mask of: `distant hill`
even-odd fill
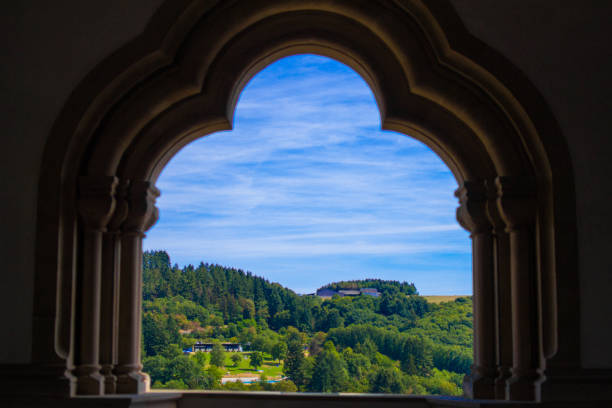
[[[310,328],[312,317],[309,313],[314,299],[301,296],[277,283],[272,283],[265,279],[239,269],[214,264],[202,263],[196,267],[189,265],[181,269],[177,265],[171,266],[169,255],[164,251],[146,251],[143,255],[143,296],[145,301],[152,301],[159,298],[169,298],[179,296],[205,308],[214,315],[220,316],[225,323],[236,322],[245,319],[265,320],[270,326],[276,328],[290,325],[304,330]]]
[[[373,279],[365,279],[363,280],[355,280],[334,282],[323,286],[318,289],[333,289],[331,290],[348,289],[373,288],[378,289],[379,292],[383,293],[391,291],[398,291],[407,295],[418,295],[418,291],[413,283],[395,281],[391,280]]]

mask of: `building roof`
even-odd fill
[[[359,295],[361,294],[360,290],[350,289],[341,289],[337,292],[346,296],[354,296]]]
[[[318,297],[319,296],[332,296],[338,293],[337,291],[327,288],[323,288],[325,289],[318,289],[316,293]]]
[[[360,290],[363,294],[364,292],[371,293],[378,293],[378,289],[374,288],[360,288]]]

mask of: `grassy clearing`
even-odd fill
[[[432,296],[422,296],[430,303],[435,303],[435,304],[444,302],[448,302],[456,300],[458,298],[465,297],[469,297],[469,295],[451,295],[447,296],[439,295],[434,295]]]
[[[250,360],[249,359],[250,352],[245,352],[239,353],[243,358],[236,367],[230,358],[233,353],[229,353],[225,353],[225,369],[226,375],[240,375],[249,374],[254,376],[263,374],[249,365]],[[268,353],[264,353],[264,364],[257,369],[262,370],[267,377],[275,377],[282,376],[283,365],[282,362],[277,367],[278,361],[273,359]]]

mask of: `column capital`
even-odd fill
[[[120,230],[121,226],[128,216],[129,209],[128,196],[130,185],[130,181],[126,179],[119,179],[116,189],[115,196],[115,209],[112,216],[109,221],[107,228],[109,232],[116,233]]]
[[[118,182],[117,178],[113,176],[84,176],[79,178],[79,185],[78,211],[84,222],[86,227],[92,229],[100,231],[104,230],[115,208],[115,193]]]
[[[535,218],[536,202],[536,190],[535,185],[532,179],[525,177],[516,177],[500,176],[495,179],[495,183],[497,196],[497,205],[499,212],[505,223],[508,231],[513,231],[532,224]]]
[[[128,233],[144,234],[158,219],[158,210],[155,204],[156,199],[160,194],[159,190],[154,186],[152,182],[146,181],[131,181],[127,197],[129,209],[122,230]]]
[[[472,234],[477,234],[490,231],[491,227],[486,212],[487,196],[486,187],[483,181],[464,181],[460,187],[455,191],[455,195],[459,200],[459,206],[456,211],[456,217],[460,225]]]
[[[489,220],[492,226],[493,233],[497,235],[506,233],[506,225],[504,220],[501,215],[497,204],[498,194],[495,179],[489,179],[485,181],[487,193],[487,202],[486,206],[487,214]]]

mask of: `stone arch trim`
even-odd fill
[[[556,123],[539,94],[510,63],[468,34],[446,1],[424,3],[420,0],[242,1],[175,0],[162,4],[143,34],[98,65],[75,90],[55,124],[45,150],[40,178],[37,235],[33,360],[59,384],[50,393],[69,394],[94,394],[145,391],[147,378],[140,373],[138,349],[141,237],[157,218],[155,180],[170,157],[190,140],[219,130],[230,129],[238,95],[251,76],[283,55],[310,52],[332,57],[352,67],[366,79],[377,99],[383,128],[408,134],[428,144],[451,168],[459,184],[458,220],[473,235],[475,326],[475,366],[465,385],[466,395],[479,398],[546,399],[556,391],[554,379],[579,368],[578,297],[569,302],[558,302],[568,288],[577,288],[573,176],[568,153]],[[503,324],[511,320],[511,331]]]

